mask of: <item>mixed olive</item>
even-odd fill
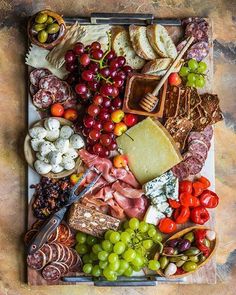
[[[161,255],[159,258],[160,268],[164,275],[168,277],[174,275],[178,275],[190,272],[195,271],[198,267],[201,264],[205,261],[212,251],[214,242],[216,237],[215,232],[211,230],[201,229],[195,229],[185,234],[183,237],[167,240],[164,247]]]
[[[41,43],[51,43],[57,39],[60,28],[60,27],[56,19],[48,15],[47,13],[43,12],[39,12],[35,17],[32,27],[32,33],[37,36],[37,40]]]

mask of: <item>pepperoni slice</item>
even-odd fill
[[[39,83],[40,79],[51,74],[51,72],[47,69],[43,68],[40,68],[36,69],[32,71],[31,72],[29,76],[29,81],[30,79],[31,84],[37,87],[39,87]]]
[[[34,269],[39,270],[43,268],[46,264],[46,256],[40,249],[33,254],[28,255],[27,258],[27,262],[28,266]]]
[[[59,267],[53,263],[52,263],[48,265],[43,269],[42,274],[43,278],[48,281],[52,281],[51,282],[59,280],[62,274]]]
[[[37,108],[42,109],[46,109],[50,107],[53,102],[53,97],[51,92],[47,91],[43,90],[45,89],[40,89],[33,97],[33,103]]]

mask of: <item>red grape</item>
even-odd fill
[[[115,59],[111,60],[111,61],[109,65],[109,67],[111,70],[115,70],[119,68],[119,64],[117,60]]]
[[[110,121],[106,121],[103,125],[103,130],[106,132],[112,132],[115,126],[113,122],[109,120]]]
[[[108,121],[110,119],[110,115],[107,111],[106,109],[101,109],[99,114],[98,115],[98,119],[103,122],[106,121]]]
[[[91,91],[88,89],[86,93],[80,95],[80,97],[84,100],[88,100],[91,96]]]
[[[100,142],[103,146],[107,146],[111,144],[110,143],[112,142],[111,136],[110,138],[109,134],[102,134],[100,137]]]
[[[133,70],[131,67],[126,65],[127,66],[125,66],[121,69],[127,74],[131,73]]]
[[[117,61],[119,65],[119,67],[121,67],[125,65],[126,61],[125,57],[121,56],[118,56],[117,59]]]
[[[112,50],[110,50],[107,54],[105,58],[105,59],[110,60],[115,58],[116,56],[115,52]]]
[[[100,91],[101,95],[105,96],[109,96],[112,95],[113,91],[113,88],[111,84],[109,84],[105,83],[105,84],[101,86]]]
[[[70,63],[74,63],[76,59],[76,55],[75,54],[72,50],[68,50],[65,55],[65,62],[69,64]]]
[[[85,53],[81,55],[79,60],[81,64],[81,65],[86,66],[90,63],[90,59],[88,54]]]
[[[102,151],[100,152],[99,156],[104,158],[109,157],[110,153],[110,152],[107,148],[103,147]]]
[[[100,107],[94,104],[91,104],[88,108],[88,109],[87,111],[90,116],[94,117],[98,115],[100,111]]]
[[[126,79],[126,75],[124,71],[119,71],[116,76],[117,77],[119,77],[124,80]]]
[[[104,96],[103,101],[101,105],[105,108],[109,108],[111,104],[111,99],[107,97],[105,97]]]
[[[110,71],[108,67],[104,67],[106,68],[99,69],[101,70],[99,71],[102,76],[106,78],[109,77],[110,73]]]
[[[77,42],[79,43],[76,43],[73,49],[73,50],[76,55],[80,55],[84,53],[84,46],[81,42]]]
[[[114,98],[118,96],[119,94],[119,89],[117,87],[113,86],[112,93],[111,97],[112,96]]]
[[[95,140],[94,140],[89,137],[86,138],[87,144],[92,145],[93,145],[98,142],[99,138],[98,138]],[[92,131],[91,129],[90,133]]]
[[[123,120],[125,124],[129,127],[131,127],[135,125],[138,121],[138,116],[134,114],[125,114],[125,116]]]
[[[98,140],[99,139],[101,134],[100,131],[96,130],[97,129],[92,129],[89,133],[89,138],[94,141]]]
[[[119,108],[121,107],[122,103],[121,99],[117,97],[113,99],[112,102],[112,106],[113,106],[118,109]]]
[[[107,145],[107,149],[111,151],[114,150],[118,149],[117,148],[117,144],[115,140],[112,140],[112,141],[108,147]]]
[[[82,130],[82,134],[86,137],[88,137],[90,130],[89,128],[83,128]]]
[[[99,64],[95,62],[92,61],[89,65],[88,69],[89,67],[89,71],[90,69],[93,73],[97,73],[99,69]]]
[[[87,151],[92,154],[94,153],[93,150],[93,145],[88,145],[86,148]]]
[[[94,126],[93,124],[93,128],[100,131],[102,129],[102,125],[100,121],[95,121]]]
[[[93,49],[93,51],[92,49],[90,53],[92,57],[93,58],[99,60],[101,59],[103,55],[103,51],[100,49]]]
[[[83,71],[81,75],[83,80],[88,81],[92,81],[94,77],[93,72],[90,70],[86,70],[84,71]]]
[[[95,144],[93,147],[93,152],[97,155],[98,155],[102,152],[103,148],[101,144],[97,143],[99,144]]]
[[[86,85],[81,83],[78,83],[75,87],[75,89],[76,93],[82,95],[80,94],[85,94],[88,90]]]
[[[114,81],[113,85],[119,88],[120,87],[123,85],[124,81],[125,80],[121,78],[123,77],[117,76],[113,78],[113,83]]]
[[[71,63],[66,63],[65,67],[68,72],[73,72],[78,68],[77,64]]]
[[[99,42],[95,41],[96,42],[93,42],[90,46],[91,49],[101,49],[101,44]]]
[[[70,73],[70,75],[69,73],[66,79],[66,82],[71,85],[72,84],[76,82],[77,78],[75,74],[74,73]]]
[[[103,97],[101,95],[97,94],[93,97],[93,103],[96,105],[101,105],[103,101]]]
[[[110,77],[113,78],[117,75],[117,71],[115,70],[110,70]]]
[[[93,91],[96,91],[100,85],[98,81],[94,80],[90,81],[88,83],[89,88]]]
[[[93,126],[95,123],[95,121],[93,117],[89,116],[85,116],[83,119],[84,126],[87,128],[89,128],[93,127]]]
[[[111,113],[115,111],[116,110],[118,109],[112,105],[111,105],[109,109],[108,108],[109,113]]]

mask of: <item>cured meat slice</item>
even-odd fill
[[[62,81],[61,82],[61,83],[59,87],[54,95],[55,95],[55,101],[61,103],[66,102],[69,98],[70,100],[70,91],[69,86],[66,82]]]
[[[194,175],[198,174],[201,170],[203,166],[201,162],[198,158],[194,157],[190,157],[186,159],[185,158],[184,162],[187,167],[188,167],[189,173],[190,175]]]
[[[27,262],[28,266],[34,269],[39,270],[43,268],[46,264],[46,257],[45,253],[40,250],[39,250],[32,254],[28,255],[27,258]]]
[[[52,249],[48,244],[44,244],[40,249],[46,256],[46,264],[50,263],[52,260],[52,253],[53,255]]]
[[[203,166],[206,160],[206,156],[202,154],[197,152],[197,151],[188,152],[190,151],[186,152],[183,156],[183,158],[184,160],[190,157],[194,157],[198,158],[198,160],[202,163],[202,167]]]
[[[48,281],[52,281],[51,282],[59,280],[62,274],[60,269],[57,264],[56,266],[54,263],[52,263],[48,265],[43,269],[42,274],[43,278]]]
[[[59,261],[59,259],[61,255],[61,250],[60,246],[56,243],[53,243],[49,244],[52,249],[52,261]]]
[[[209,125],[202,131],[200,132],[206,136],[204,137],[208,137],[207,138],[210,142],[213,136],[213,127],[210,125]]]
[[[29,89],[30,94],[32,97],[38,92],[39,88],[38,87],[33,85],[34,84],[30,84]]]
[[[44,89],[51,92],[53,94],[57,93],[58,89],[60,88],[62,83],[60,79],[53,75],[48,75],[50,76],[43,77],[39,82],[39,88]]]
[[[189,171],[188,167],[184,161],[182,162],[181,162],[172,168],[172,171],[173,173],[179,180],[183,180],[189,176]]]
[[[68,266],[70,268],[74,261],[74,255],[72,251],[71,252],[71,248],[69,252],[70,253],[68,258],[66,262],[65,260],[65,262]]]
[[[43,90],[45,89],[40,89],[33,97],[33,103],[37,108],[42,109],[46,109],[50,107],[53,102],[53,100],[52,93],[48,91]]]
[[[48,240],[49,243],[51,243],[57,240],[59,233],[59,227],[56,228],[56,229],[51,235]]]
[[[193,140],[195,141],[192,141],[189,145],[188,149],[189,151],[194,153],[201,154],[206,158],[207,156],[208,151],[208,147],[203,141],[197,140]]]
[[[205,135],[204,133],[200,132],[191,132],[188,138],[188,144],[192,144],[190,143],[194,141],[198,140],[196,141],[201,141],[205,143],[207,146],[209,150],[211,145],[211,144],[209,140]]]
[[[191,46],[191,47],[187,52],[187,59],[197,59],[195,60],[200,61],[202,60],[208,55],[209,51],[209,46],[208,42],[202,41],[200,41]]]
[[[83,264],[81,259],[80,257],[75,250],[72,250],[74,256],[74,260],[70,268],[68,269],[73,272],[78,272],[82,270],[82,264]]]
[[[51,74],[51,72],[47,69],[43,68],[40,68],[36,69],[32,71],[31,72],[29,76],[29,81],[30,79],[31,84],[37,87],[39,87],[39,83],[40,79]]]
[[[54,265],[60,269],[61,275],[65,275],[68,271],[69,269],[67,265],[65,263],[61,262],[53,262],[52,265]]]
[[[60,250],[60,255],[58,259],[58,261],[63,261],[65,259],[66,251],[65,246],[59,243],[56,244],[59,246]]]

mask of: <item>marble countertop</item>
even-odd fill
[[[0,295],[34,295],[95,294],[108,293],[112,295],[119,294],[146,294],[173,294],[198,295],[205,293],[230,295],[235,293],[236,269],[236,176],[236,38],[236,1],[228,0],[213,0],[209,1],[187,0],[158,0],[114,1],[110,0],[96,1],[55,0],[47,1],[0,1],[0,140],[0,183],[1,187],[0,198],[1,202],[0,209]],[[160,285],[156,287],[144,288],[97,288],[88,286],[31,287],[26,284],[24,247],[22,239],[26,226],[27,207],[26,186],[26,166],[23,154],[23,143],[26,126],[26,84],[27,70],[24,64],[24,56],[27,48],[26,29],[26,18],[32,14],[44,8],[50,8],[68,16],[79,15],[88,15],[92,12],[101,12],[152,13],[157,16],[162,17],[209,16],[213,20],[214,40],[214,92],[218,94],[221,100],[221,105],[226,121],[217,124],[215,130],[216,190],[220,197],[220,204],[216,211],[216,226],[219,236],[220,242],[217,252],[217,285],[188,285],[184,286],[170,285]]]

